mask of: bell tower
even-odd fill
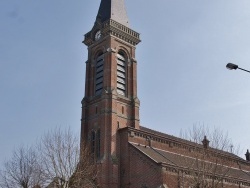
[[[135,53],[136,45],[140,42],[139,33],[136,32],[129,28],[128,18],[126,12],[124,0],[101,0],[99,10],[93,28],[86,34],[83,42],[88,48],[88,59],[86,62],[86,72],[85,95],[82,101],[81,140],[87,143],[91,146],[91,150],[98,165],[99,170],[98,181],[102,188],[119,187],[119,160],[117,157],[119,135],[116,131],[120,128],[129,127],[139,128],[139,107],[140,103],[137,94],[137,62],[135,58]]]

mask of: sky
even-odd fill
[[[229,71],[225,67],[228,62],[233,62],[243,68],[250,70],[250,0],[211,0],[207,1],[193,0],[126,0],[126,6],[131,28],[139,33],[142,41],[136,48],[136,58],[138,62],[138,96],[141,102],[140,111],[140,124],[149,128],[167,133],[171,135],[179,136],[180,130],[190,129],[194,125],[203,125],[219,128],[229,135],[233,142],[241,145],[242,153],[239,154],[243,157],[246,149],[250,149],[249,139],[250,125],[250,74],[239,70]],[[35,144],[44,133],[57,127],[65,128],[69,127],[80,136],[81,101],[84,96],[85,74],[85,63],[87,59],[87,48],[82,42],[84,36],[93,26],[101,0],[76,0],[72,1],[60,0],[32,0],[0,0],[0,7],[0,152],[0,165],[9,158],[15,147]]]

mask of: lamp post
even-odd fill
[[[226,66],[226,68],[230,70],[234,70],[239,69],[247,72],[250,73],[250,71],[243,69],[239,67],[238,66],[238,65],[232,63],[228,63]]]

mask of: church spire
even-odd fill
[[[110,19],[111,19],[127,27],[129,27],[128,19],[125,6],[124,0],[101,0],[100,6],[99,9],[96,20],[101,22],[102,23]]]
[[[85,34],[85,38],[83,42],[85,45],[89,46],[97,42],[103,41],[99,39],[103,39],[108,36],[112,36],[120,39],[126,42],[135,46],[140,42],[139,33],[136,32],[129,28],[128,18],[127,15],[125,5],[125,0],[101,0],[101,1],[98,13],[96,19],[95,23],[91,31]]]

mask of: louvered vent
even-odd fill
[[[126,89],[126,70],[125,57],[121,54],[117,54],[117,93],[121,95],[124,95],[125,97]]]
[[[104,58],[103,53],[101,56],[100,54],[97,58],[96,63],[96,69],[95,84],[95,94],[98,95],[102,93],[103,85],[103,70],[104,62]]]

